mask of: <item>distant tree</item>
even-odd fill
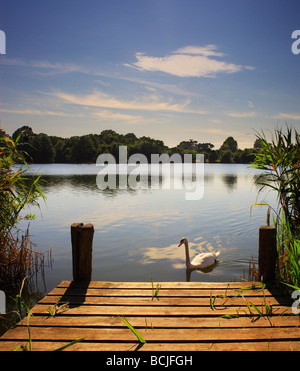
[[[125,142],[125,144],[129,145],[130,144],[135,144],[133,143],[137,140],[137,136],[136,138],[135,134],[131,133],[129,133],[124,136]]]
[[[211,163],[216,163],[218,159],[218,155],[216,151],[213,150],[209,152],[208,157],[208,162]]]
[[[78,137],[74,137],[70,138],[71,140],[70,146],[71,148],[70,158],[70,162],[75,163],[92,163],[96,161],[97,153],[95,146],[92,139],[89,135],[83,135],[85,136]]]
[[[236,140],[234,140],[234,138],[230,136],[224,141],[220,148],[220,151],[225,151],[229,150],[233,153],[235,153],[236,152],[238,148],[238,144]]]
[[[245,149],[244,149],[241,155],[241,163],[248,164],[253,162],[255,158],[256,155],[255,154],[256,152],[251,149],[247,148]]]
[[[49,136],[50,139],[53,146],[55,150],[55,161],[53,162],[60,163],[64,163],[68,162],[67,159],[66,152],[68,139],[60,138],[62,137],[53,136]]]
[[[234,163],[240,163],[242,162],[242,158],[243,150],[239,149],[234,153],[232,158]]]
[[[31,127],[27,126],[22,126],[22,127],[18,129],[13,133],[12,138],[14,141],[16,140],[19,135],[20,137],[19,143],[22,142],[22,143],[29,142],[35,135]]]
[[[64,163],[92,163],[96,161],[98,155],[102,153],[109,153],[113,154],[118,162],[119,150],[119,146],[127,146],[129,156],[135,153],[139,153],[144,154],[149,162],[151,161],[151,154],[159,154],[166,153],[170,156],[175,153],[180,154],[183,160],[185,154],[192,154],[194,162],[198,153],[205,154],[205,162],[228,162],[247,163],[259,149],[257,148],[247,151],[243,150],[238,150],[238,145],[233,137],[229,137],[224,141],[219,150],[213,150],[214,146],[212,143],[199,143],[193,139],[182,141],[175,147],[170,148],[164,145],[163,141],[144,136],[138,138],[134,133],[119,134],[113,130],[104,130],[99,134],[92,134],[80,136],[74,136],[70,138],[62,138],[54,136],[49,136],[45,134],[35,134],[30,126],[23,126],[14,132],[13,138],[20,136],[18,143],[18,149],[28,154],[26,158],[27,162],[43,162],[48,163],[53,162]],[[255,144],[256,148],[258,143]]]
[[[68,159],[70,163],[80,163],[81,161],[81,154],[79,142],[80,137],[78,136],[73,136],[69,139],[68,144],[69,149],[70,147],[69,157]]]
[[[229,150],[224,150],[226,151],[222,151],[220,157],[220,162],[223,163],[232,163],[233,159],[233,155],[231,151]]]
[[[113,130],[103,130],[100,135],[100,140],[102,143],[111,144],[113,142],[118,142],[119,140],[119,134],[117,133]]]
[[[99,135],[95,134],[90,134],[88,135],[92,142],[95,149],[96,152],[97,150],[97,149],[100,144],[100,139]]]
[[[6,134],[4,130],[2,129],[0,129],[0,138],[2,138],[6,137]]]
[[[56,155],[55,158],[55,162],[58,163],[63,163],[67,162],[66,159],[66,157],[64,151],[65,145],[63,140],[59,141],[57,141],[54,146]]]
[[[206,153],[208,154],[214,147],[214,145],[210,143],[199,143],[196,145],[196,149],[198,153]]]
[[[181,157],[181,161],[183,161],[184,157],[183,158],[185,151],[182,147],[176,146],[178,147],[174,147],[168,148],[169,149],[165,152],[171,157],[174,154],[179,154]]]
[[[31,147],[30,153],[32,158],[32,162],[37,163],[53,163],[55,160],[55,150],[53,145],[48,135],[43,133],[36,135],[32,139],[31,143],[32,149]]]
[[[93,141],[91,135],[86,135],[88,136],[82,136],[79,141],[79,145],[81,146],[81,151],[80,151],[82,159],[81,162],[84,163],[92,163],[96,161],[96,149]]]
[[[257,138],[254,143],[253,148],[257,149],[261,149],[262,147],[262,146],[261,142],[259,138]]]
[[[196,149],[197,144],[198,142],[196,140],[190,139],[187,141],[183,141],[179,143],[178,147],[180,147],[186,150],[192,150]]]
[[[148,161],[150,162],[151,160],[151,154],[156,152],[153,152],[153,142],[149,139],[151,138],[143,137],[141,139],[140,137],[139,145],[140,153],[145,155],[146,156]]]
[[[110,144],[109,149],[109,153],[113,155],[117,163],[119,162],[119,148],[122,144],[123,143],[119,142],[114,141],[114,142]]]
[[[97,155],[99,155],[103,153],[109,153],[109,146],[105,144],[100,143],[98,147],[97,148]]]

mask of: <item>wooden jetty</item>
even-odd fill
[[[33,315],[24,319],[0,338],[0,350],[11,350],[25,346],[37,351],[56,350],[77,340],[82,339],[65,349],[68,350],[128,351],[133,350],[151,351],[252,350],[258,351],[278,350],[291,351],[300,349],[300,316],[293,313],[291,298],[285,295],[280,289],[257,282],[204,283],[190,282],[103,282],[91,281],[91,274],[93,226],[76,223],[71,228],[73,260],[73,281],[63,281],[30,310]],[[271,253],[275,258],[274,231],[269,227],[265,227],[260,230],[259,269],[261,275],[271,280],[274,276],[274,257],[271,268],[267,263]],[[131,328],[135,329],[142,338],[138,338]],[[125,325],[122,319],[126,319],[132,327]],[[157,285],[160,289],[156,296],[155,293]]]
[[[250,350],[266,351],[271,350],[300,350],[300,316],[293,314],[290,300],[278,290],[263,288],[260,283],[204,283],[162,282],[157,298],[153,294],[152,283],[130,282],[85,282],[64,281],[31,309],[33,315],[29,319],[32,350],[55,350],[75,340],[85,338],[65,350],[75,350],[126,351],[133,350],[153,351]],[[11,350],[21,345],[29,345],[29,335],[26,318],[14,328],[8,331],[0,338],[0,350]],[[119,316],[125,318],[145,340],[145,344],[141,343],[136,336],[122,321]],[[53,315],[48,314],[49,308]]]

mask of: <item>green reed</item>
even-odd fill
[[[288,285],[289,287],[299,289],[300,285],[300,134],[295,130],[287,126],[285,131],[277,128],[269,141],[264,132],[257,134],[261,147],[251,167],[262,170],[261,174],[256,177],[255,181],[260,187],[259,193],[263,190],[270,190],[276,192],[278,201],[277,208],[272,208],[265,200],[255,204],[268,206],[267,224],[270,219],[269,211],[273,210],[273,222],[277,230],[278,267],[277,272],[278,280]]]
[[[140,343],[145,344],[146,344],[146,341],[134,327],[130,324],[126,318],[122,316],[118,316],[121,321],[129,328],[127,329],[130,329],[137,338],[138,339]]]

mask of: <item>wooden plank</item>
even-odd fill
[[[47,296],[61,296],[66,295],[81,296],[83,295],[100,297],[105,296],[114,297],[118,296],[131,297],[152,297],[152,289],[138,289],[134,288],[130,289],[105,288],[107,289],[99,288],[88,288],[88,289],[77,287],[68,288],[62,287],[63,288],[58,287],[53,289]],[[239,293],[239,289],[191,289],[167,289],[161,288],[159,292],[159,297],[207,297],[227,294],[225,295],[228,297],[235,297]],[[263,297],[263,292],[262,290],[243,290],[241,294],[245,297],[255,297],[259,296]],[[282,292],[282,290],[277,289],[270,291],[265,288],[264,295],[267,297],[271,296],[286,297]]]
[[[194,297],[159,297],[153,299],[149,297],[115,297],[73,296],[66,295],[64,296],[47,296],[38,303],[53,305],[59,303],[67,302],[73,305],[79,304],[84,305],[115,305],[122,306],[124,305],[137,306],[210,306],[210,298]],[[264,304],[270,304],[279,306],[284,304],[287,305],[290,303],[290,299],[282,298],[278,300],[273,297],[266,297],[264,301],[262,297],[253,297],[248,301],[241,297],[234,298],[217,298],[214,303],[214,306],[245,306],[247,302],[250,302],[257,306]]]
[[[149,343],[142,345],[135,342],[131,343],[97,343],[84,341],[76,344],[66,349],[66,351],[109,351],[113,352],[122,351],[166,351],[164,352],[175,351],[179,352],[184,351],[192,352],[199,351],[300,351],[300,341],[276,341],[272,340],[267,342],[238,342],[204,343]],[[33,351],[53,351],[64,345],[68,344],[68,342],[60,342],[54,341],[40,342],[38,341],[33,343]],[[0,351],[11,351],[22,344],[17,341],[8,341],[1,344]]]
[[[231,307],[223,308],[219,307],[218,309],[212,310],[209,306],[202,307],[194,306],[196,307],[166,306],[115,306],[79,305],[77,306],[70,306],[68,310],[64,311],[62,315],[121,315],[130,316],[128,315],[137,316],[183,316],[187,315],[192,316],[211,316],[236,315],[238,310],[240,316],[249,316],[249,310],[246,306],[240,307]],[[292,314],[292,308],[288,306],[273,306],[273,315],[281,315],[283,314],[288,315]],[[49,304],[38,304],[30,311],[34,314],[44,315],[48,313]],[[253,308],[252,310],[253,314],[257,314]]]
[[[275,338],[278,340],[299,340],[300,336],[300,328],[276,328],[270,327],[264,328],[263,332],[260,328],[246,328],[234,329],[230,328],[202,329],[189,329],[189,332],[184,329],[154,329],[140,330],[139,333],[144,337],[147,342],[193,342],[240,341],[270,341]],[[136,336],[127,328],[77,328],[78,327],[71,328],[67,327],[63,328],[51,327],[45,327],[41,328],[31,327],[30,332],[32,341],[46,341],[50,339],[56,341],[71,341],[85,337],[84,338],[89,341],[109,341],[120,342],[136,341]],[[28,331],[27,326],[20,326],[6,332],[3,336],[3,340],[28,340]]]
[[[265,317],[257,317],[255,321],[253,321],[248,317],[242,317],[231,319],[215,317],[140,317],[133,317],[129,316],[125,318],[136,328],[177,328],[221,328],[260,327],[260,328],[273,326],[274,327],[300,327],[300,316],[273,316],[269,318],[269,322]],[[59,315],[54,317],[44,316],[34,316],[30,318],[30,326],[41,327],[92,327],[96,328],[100,327],[104,327],[108,328],[113,327],[122,327],[123,324],[118,316],[75,316],[77,317]]]
[[[237,289],[244,288],[252,286],[256,286],[260,287],[258,290],[261,290],[261,283],[259,282],[228,282],[230,283],[223,282],[154,282],[154,287],[158,283],[165,289],[227,289],[225,288]],[[56,287],[62,288],[75,287],[92,288],[106,288],[110,289],[114,288],[121,289],[147,289],[152,290],[152,282],[118,282],[96,281],[92,281],[87,284],[85,282],[63,281]]]

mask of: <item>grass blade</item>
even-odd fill
[[[67,348],[75,344],[84,340],[86,338],[80,338],[82,339],[75,340],[57,349],[54,350],[56,351],[62,351]]]
[[[156,297],[159,301],[158,295],[161,288],[161,287],[162,286],[157,283],[155,290],[154,287],[153,279],[151,277],[152,287],[152,300]]]
[[[250,306],[256,310],[261,317],[264,317],[262,312],[257,308],[257,306],[250,302],[249,301],[249,306]]]
[[[118,316],[125,325],[133,332],[140,342],[140,343],[145,344],[146,344],[146,341],[138,332],[127,320],[127,319],[121,316]]]

